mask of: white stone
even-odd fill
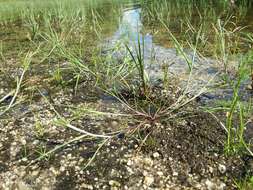
[[[27,141],[26,143],[26,139],[22,138],[24,139],[21,139],[21,143],[22,145],[26,145]]]
[[[178,172],[175,172],[174,170],[173,175],[174,176],[178,176]]]
[[[226,184],[225,183],[221,183],[218,188],[218,190],[224,190],[226,188]]]
[[[132,160],[128,160],[127,165],[130,166],[133,164]]]
[[[157,152],[155,152],[153,155],[154,158],[157,158],[161,155]]]
[[[215,190],[216,187],[214,183],[209,180],[205,180],[207,181],[205,183],[208,190]]]
[[[39,170],[36,170],[31,173],[31,174],[33,177],[38,176],[39,172]]]
[[[163,176],[163,172],[159,171],[157,173],[158,176]]]
[[[118,126],[118,122],[116,121],[112,121],[111,123],[112,127],[117,127]]]
[[[219,164],[218,168],[220,172],[220,173],[224,174],[226,171],[226,166],[221,164]]]
[[[17,185],[19,190],[31,190],[31,188],[27,186],[24,182],[20,181],[20,183],[19,181]]]
[[[147,171],[143,171],[143,176],[148,176],[148,172]]]
[[[120,185],[120,183],[114,180],[110,180],[109,183],[110,186],[114,186],[115,188],[115,186],[119,187]]]
[[[152,166],[153,165],[153,161],[149,158],[144,158],[143,162],[145,165]]]
[[[154,177],[150,176],[145,176],[144,180],[144,184],[149,187],[150,186],[154,183]]]
[[[27,162],[28,161],[27,157],[26,157],[22,158],[22,160],[23,162]]]

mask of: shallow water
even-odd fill
[[[63,14],[68,15],[72,13],[81,11],[88,18],[87,26],[94,24],[92,19],[95,15],[102,32],[101,36],[106,39],[109,35],[112,40],[122,40],[127,38],[134,42],[138,42],[138,38],[145,41],[147,48],[151,47],[155,44],[164,47],[169,47],[173,46],[165,30],[155,23],[151,23],[146,19],[149,19],[150,11],[155,13],[155,10],[151,10],[152,8],[151,4],[156,4],[150,1],[132,0],[76,0],[72,3],[64,0],[60,1],[44,1],[42,4],[39,0],[31,1],[32,0],[11,1],[7,0],[7,1],[0,2],[0,18],[5,21],[12,20],[13,22],[17,21],[26,15],[25,10],[29,14],[34,13],[35,15],[45,11],[52,15]],[[215,4],[210,4],[210,10],[217,13],[210,14],[210,18],[208,18],[208,14],[204,12],[206,8],[200,4],[196,4],[197,8],[191,7],[181,3],[177,4],[170,0],[161,1],[161,6],[167,6],[166,10],[172,12],[167,15],[171,16],[170,20],[170,30],[174,32],[175,30],[175,34],[184,32],[179,30],[182,19],[183,20],[189,19],[193,24],[200,22],[200,16],[197,14],[201,14],[207,17],[206,20],[211,20],[220,18],[225,21],[225,15],[237,15],[236,22],[238,26],[252,28],[253,26],[252,19],[253,21],[253,8],[245,8],[240,10],[240,7],[236,8],[239,10],[222,10],[225,9]],[[163,10],[161,10],[161,16]]]
[[[109,46],[114,45],[121,42],[125,43],[125,39],[127,39],[129,44],[134,48],[140,39],[140,43],[144,43],[144,61],[147,72],[151,80],[161,79],[163,76],[163,65],[169,65],[169,73],[187,82],[191,81],[189,88],[193,94],[197,92],[202,88],[212,83],[219,82],[215,79],[220,78],[221,70],[220,66],[216,59],[205,57],[200,57],[190,49],[185,49],[186,54],[193,62],[194,69],[190,77],[189,72],[189,68],[185,60],[178,53],[174,48],[168,48],[170,41],[162,36],[156,35],[155,36],[150,33],[145,31],[145,26],[144,21],[142,18],[142,12],[143,10],[140,4],[135,5],[131,8],[123,9],[121,17],[117,31],[107,40]],[[203,101],[216,100],[220,99],[229,100],[233,95],[233,90],[225,87],[211,92],[207,92],[203,98]],[[250,8],[244,14],[239,16],[243,17],[239,19],[238,24],[242,27],[246,26],[246,32],[251,32],[249,28],[253,27],[252,22],[253,19],[252,8]],[[251,91],[245,89],[250,85],[250,81],[245,81],[242,85],[240,92],[242,100],[248,100],[252,95]],[[235,58],[232,62],[236,62]],[[160,39],[158,41],[154,38]],[[155,30],[161,29],[159,28]]]
[[[76,0],[74,4],[67,1],[61,1],[61,6],[67,10],[65,14],[69,12],[81,9],[87,18],[87,29],[94,23],[94,14],[97,18],[100,37],[108,50],[118,44],[124,45],[127,42],[133,49],[139,41],[144,44],[144,60],[146,71],[152,81],[163,78],[163,69],[164,65],[169,66],[169,72],[176,78],[183,79],[184,82],[189,80],[189,68],[186,62],[173,47],[172,41],[164,29],[156,23],[148,22],[149,8],[152,8],[147,0],[143,5],[140,1],[132,1],[126,0],[122,1],[110,0],[103,1],[99,0],[93,1],[88,1]],[[191,88],[194,93],[218,75],[220,71],[219,63],[215,59],[197,56],[191,49],[185,49],[185,52],[189,59],[194,60],[194,70],[191,76],[192,85]],[[181,19],[188,19],[193,25],[199,22],[199,16],[196,16],[196,9],[183,5],[179,5],[168,0],[166,5],[171,12],[171,23],[169,26],[176,36],[180,38],[180,26]],[[57,6],[59,6],[59,1],[47,1],[43,4],[38,1],[29,4],[29,1],[20,1],[16,5],[17,9],[8,7],[8,1],[4,2],[0,2],[9,11],[7,17],[13,18],[28,7],[35,12],[51,9],[52,12],[57,13]],[[240,10],[241,13],[236,20],[238,25],[252,27],[253,8],[246,10]],[[20,39],[24,39],[17,36],[17,32],[11,32],[7,30],[7,32],[1,32],[0,41],[5,41],[11,36],[16,36],[14,43]],[[222,17],[226,11],[216,5],[212,5],[211,10],[216,11],[217,18],[226,19]],[[235,14],[239,11],[233,10],[226,10],[231,14]],[[199,10],[204,12],[205,8],[200,5]],[[189,13],[183,9],[186,8],[189,10],[194,9]],[[211,14],[210,18],[204,18],[210,20],[214,19]],[[10,39],[7,43],[12,41]],[[18,20],[18,15],[16,19]]]

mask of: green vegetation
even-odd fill
[[[32,126],[33,139],[39,140],[39,144],[25,146],[25,158],[30,161],[25,165],[29,167],[39,162],[49,162],[67,147],[82,143],[92,142],[92,154],[85,159],[82,170],[90,168],[101,150],[108,144],[122,138],[135,139],[139,144],[139,149],[156,146],[158,141],[153,136],[161,127],[174,129],[181,125],[194,126],[188,119],[197,117],[197,121],[202,121],[198,114],[209,113],[210,118],[214,117],[223,134],[221,141],[223,152],[209,149],[208,154],[213,151],[227,158],[237,156],[242,159],[246,156],[253,157],[251,139],[247,139],[247,127],[252,121],[252,103],[251,96],[253,84],[252,64],[253,60],[253,39],[251,31],[253,27],[248,14],[252,10],[250,1],[243,0],[232,3],[228,1],[184,0],[180,1],[160,0],[75,0],[70,2],[66,0],[40,1],[22,0],[0,1],[0,75],[2,82],[0,88],[0,120],[7,121],[17,118],[23,122],[23,120]],[[233,179],[238,189],[246,189],[252,185],[252,168],[245,168],[247,175],[242,174],[240,179]],[[138,39],[131,39],[130,34],[121,37],[123,21],[137,30]],[[210,101],[200,103],[204,96],[209,93],[214,94]],[[229,90],[228,97],[215,98],[220,89],[224,95]],[[161,56],[169,51],[175,51],[168,60]],[[213,74],[207,70],[209,66],[218,70]],[[26,114],[25,110],[31,111],[28,121],[25,121]],[[45,109],[48,110],[44,116],[40,115]],[[60,130],[59,134],[55,135],[53,130]],[[131,26],[136,19],[138,26]],[[66,138],[59,143],[57,138]],[[148,36],[152,36],[152,42],[148,41]],[[206,119],[205,125],[212,126]],[[191,128],[189,135],[195,135]],[[209,134],[201,134],[208,139]],[[182,66],[173,67],[174,63]],[[233,175],[228,174],[230,180]]]

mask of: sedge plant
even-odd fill
[[[141,88],[142,88],[145,95],[147,94],[148,86],[147,82],[147,78],[145,74],[144,56],[144,39],[141,40],[140,37],[138,37],[137,46],[134,47],[135,51],[133,52],[130,48],[130,46],[126,44],[126,48],[132,59],[138,71],[138,74],[141,81]]]
[[[227,133],[227,137],[225,145],[225,153],[229,154],[238,153],[242,151],[242,150],[246,150],[250,155],[253,155],[246,142],[245,141],[244,136],[244,132],[246,127],[245,110],[245,109],[240,99],[240,89],[242,82],[246,77],[247,79],[247,66],[248,60],[247,58],[240,61],[242,62],[239,64],[238,71],[238,77],[237,81],[233,82],[232,81],[233,89],[233,95],[229,110],[227,113],[226,124]],[[239,122],[235,123],[235,117],[239,118]],[[237,127],[235,127],[236,125],[237,124]]]

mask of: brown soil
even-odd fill
[[[48,158],[27,166],[33,160],[37,158],[43,151],[47,151],[79,135],[79,134],[62,127],[56,126],[53,122],[56,115],[45,100],[36,98],[36,102],[29,103],[25,101],[11,110],[5,118],[1,119],[0,130],[0,183],[2,189],[101,189],[236,189],[233,181],[244,178],[248,172],[252,171],[251,161],[238,156],[224,156],[223,145],[225,134],[217,121],[210,115],[194,109],[182,117],[172,120],[163,119],[152,123],[148,130],[140,130],[135,135],[121,134],[103,146],[92,163],[88,168],[83,169],[88,160],[94,155],[99,140],[89,140],[79,141],[65,147]],[[77,98],[73,96],[72,90],[64,89],[50,96],[56,107],[66,118],[71,117],[72,109],[67,109],[67,105],[79,107],[85,105],[101,111],[114,112],[125,111],[119,103],[112,101],[93,100],[91,104],[86,101],[95,94],[90,94],[86,91]],[[89,116],[85,115],[73,122],[73,124],[94,133],[113,131],[126,125],[134,127],[138,124],[133,120],[109,116]],[[43,128],[43,133],[39,137],[36,127],[36,116]]]

